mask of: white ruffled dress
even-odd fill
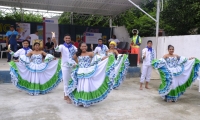
[[[37,54],[34,54],[30,57],[25,56],[27,55],[20,55],[19,60],[19,62],[14,62],[12,61],[9,63],[11,67],[10,69],[11,79],[14,84],[18,88],[27,92],[31,95],[45,94],[49,92],[55,88],[60,83],[62,79],[61,62],[60,60],[53,60],[54,56],[47,54],[43,63],[43,57],[41,54],[35,55]]]
[[[169,57],[165,59],[163,58],[162,58],[158,60],[154,60],[152,63],[153,67],[159,71],[161,79],[161,83],[158,91],[159,91],[160,96],[167,101],[177,101],[180,96],[183,95],[183,94],[190,85],[197,79],[199,75],[200,61],[197,59],[188,60],[187,58],[183,57],[177,58],[179,57]]]
[[[92,61],[89,56],[79,56],[78,59],[78,65],[73,71],[71,75],[71,81],[69,82],[68,91],[68,95],[75,105],[83,105],[84,107],[88,107],[93,104],[97,103],[105,99],[109,93],[113,88],[115,75],[114,67],[114,63],[115,59],[113,55],[106,59],[102,61],[99,57],[95,57]]]

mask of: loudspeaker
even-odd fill
[[[129,58],[130,65],[128,66],[137,66],[138,55],[136,54],[129,54],[128,58]]]
[[[60,58],[61,57],[61,53],[59,52],[54,52],[54,56]]]

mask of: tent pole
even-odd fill
[[[73,12],[71,12],[71,22],[72,26],[74,23],[74,19]]]
[[[156,19],[151,16],[151,15],[146,12],[136,4],[132,1],[131,0],[127,0],[131,3],[141,11],[148,16],[153,20],[156,22]]]
[[[112,18],[111,16],[109,21],[110,29],[110,37],[111,39],[112,29]]]
[[[156,20],[156,58],[159,58],[157,57],[158,55],[158,42],[159,30],[159,26],[160,12],[160,0],[157,0],[157,7]]]

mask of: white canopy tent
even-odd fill
[[[112,16],[120,14],[122,12],[123,12],[132,7],[132,5],[126,0],[0,0],[0,5],[5,6],[17,7],[22,8],[39,9],[51,11],[62,11],[87,14],[103,15],[108,16]],[[133,1],[137,4],[141,3],[142,0],[135,0]]]
[[[117,15],[133,7],[133,5],[136,7],[151,18],[153,20],[156,22],[156,40],[158,40],[159,23],[160,5],[160,1],[164,1],[162,0],[157,0],[157,16],[155,20],[151,15],[150,15],[139,7],[137,4],[144,2],[144,0],[0,0],[0,5],[4,6],[17,7],[21,8],[37,9],[51,11],[62,11],[75,13],[90,14],[95,15],[99,15],[110,16],[110,27],[114,27],[112,25],[112,17]],[[148,0],[150,1],[152,0]]]

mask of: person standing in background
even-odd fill
[[[34,34],[30,34],[26,39],[29,39],[30,41],[30,48],[32,49],[33,40],[38,40],[39,39],[38,35],[38,31],[34,31],[36,32]]]
[[[12,26],[11,24],[10,29],[11,30],[7,31],[6,36],[6,44],[7,48],[9,44],[10,45],[10,49],[14,52],[18,51],[17,50],[17,40],[15,39],[17,39],[21,36],[19,36],[17,31],[15,31],[13,24]],[[10,62],[11,58],[11,56],[9,52],[8,54],[8,58],[7,62]]]
[[[131,54],[137,54],[138,56],[137,64],[139,67],[140,59],[140,52],[141,38],[138,34],[140,32],[136,29],[134,29],[132,30],[133,34],[133,37],[131,41]]]
[[[52,54],[53,54],[54,47],[54,43],[52,42],[50,37],[48,37],[47,40],[48,41],[45,45],[45,52]]]
[[[116,37],[116,35],[112,35],[111,39],[109,39],[109,45],[110,43],[110,42],[114,41],[117,45],[114,47],[117,48],[117,46],[120,42]]]

